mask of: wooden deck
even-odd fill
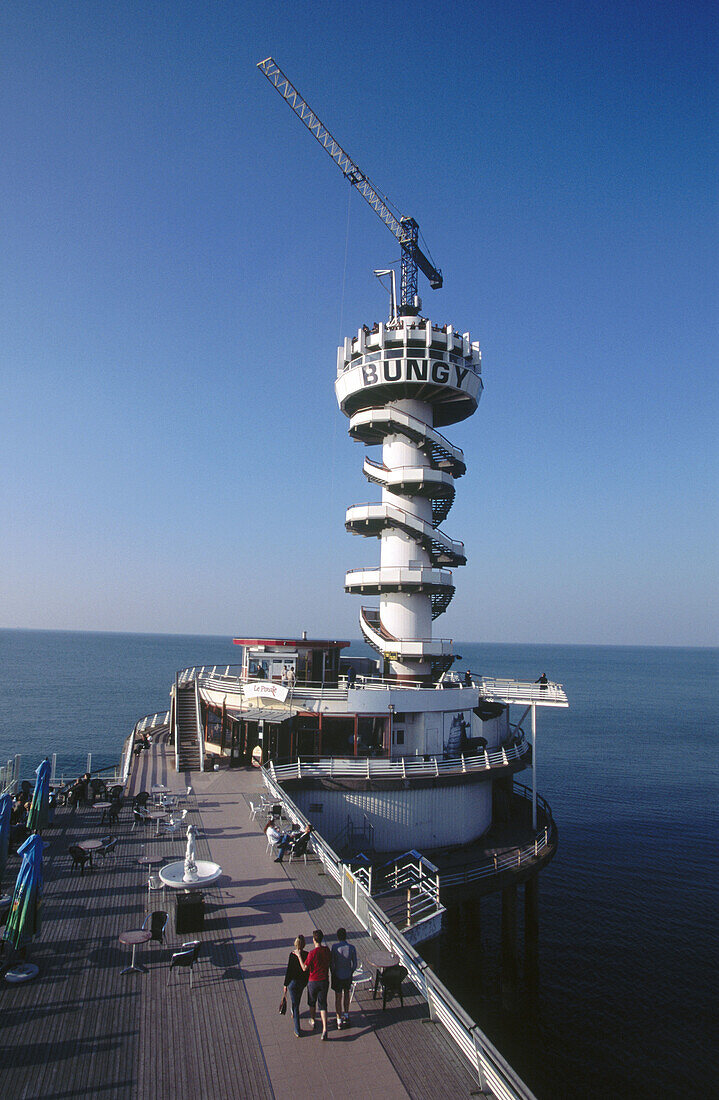
[[[258,772],[243,769],[176,776],[170,754],[158,743],[136,762],[129,793],[163,782],[175,792],[193,784],[189,819],[199,827],[198,857],[216,859],[225,871],[217,886],[205,892],[207,906],[203,932],[178,936],[174,930],[174,899],[154,893],[148,905],[147,874],[136,860],[142,851],[178,859],[184,857],[184,836],[155,838],[154,829],[133,830],[128,808],[112,831],[100,825],[100,812],[90,807],[59,810],[48,838],[42,932],[27,957],[41,968],[38,980],[19,987],[0,981],[0,1093],[18,1100],[96,1096],[111,1098],[151,1097],[155,1100],[246,1098],[363,1097],[375,1093],[386,1098],[470,1096],[477,1083],[439,1027],[426,1021],[426,1006],[406,981],[404,1009],[395,999],[384,1012],[368,991],[360,992],[351,1029],[337,1033],[331,1024],[330,1041],[321,1044],[318,1033],[294,1037],[291,1018],[278,1015],[285,965],[294,937],[322,926],[331,942],[337,927],[344,923],[362,961],[374,947],[316,861],[277,865],[267,853],[260,823],[250,822],[246,800],[260,793]],[[148,910],[164,907],[170,915],[165,947],[152,943],[138,949],[138,960],[148,972],[121,975],[132,951],[118,942],[120,932],[140,926]],[[69,843],[111,832],[120,838],[115,854],[82,875],[70,870]],[[168,986],[168,957],[182,940],[203,941],[191,991],[186,970],[174,970]],[[2,885],[9,889],[19,862],[13,858]]]

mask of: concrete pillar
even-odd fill
[[[501,983],[502,1003],[505,1010],[511,1011],[514,1007],[517,988],[517,889],[516,884],[502,889],[501,902],[502,960],[501,973]]]
[[[525,882],[524,889],[524,972],[526,985],[529,996],[533,999],[537,997],[539,984],[539,923],[538,874]]]

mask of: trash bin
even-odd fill
[[[176,898],[176,918],[175,931],[179,934],[202,931],[204,926],[204,895],[200,890],[178,890]]]

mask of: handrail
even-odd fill
[[[311,847],[331,876],[341,887],[343,900],[372,937],[397,956],[420,994],[427,1002],[431,1019],[442,1025],[477,1075],[480,1090],[492,1092],[498,1100],[536,1100],[533,1094],[479,1027],[458,1003],[397,927],[385,915],[376,901],[371,897],[358,876],[347,866],[316,830],[311,835]],[[310,822],[278,784],[270,767],[261,768],[264,782],[273,797],[284,803],[291,817],[305,826]]]
[[[21,755],[16,755],[8,760],[7,764],[0,769],[0,795],[16,793],[19,782],[21,759]]]
[[[463,679],[453,674],[446,676],[443,682],[430,685],[420,681],[399,682],[395,679],[358,674],[353,685],[354,689],[399,690],[435,690],[448,686],[458,689],[478,691],[480,698],[491,701],[493,697],[516,697],[518,701],[566,704],[566,695],[562,684],[549,681],[546,687],[535,682],[480,676],[474,678],[471,684],[464,683]],[[197,677],[206,686],[216,685],[226,688],[228,680],[242,684],[255,681],[253,677],[244,677],[241,664],[224,666],[195,666],[181,670],[176,674],[181,684]],[[305,695],[315,691],[322,692],[324,698],[340,698],[346,695],[346,675],[339,678],[340,687],[330,688],[313,681],[295,681],[294,694]],[[450,639],[433,639],[432,641],[450,642]],[[217,672],[218,667],[225,667],[225,672]],[[238,673],[229,673],[236,668]]]
[[[362,509],[369,509],[367,520],[371,517],[374,508],[374,518],[391,518],[393,513],[399,513],[398,523],[419,532],[423,538],[428,539],[443,546],[446,550],[458,556],[464,557],[464,543],[458,540],[454,540],[438,528],[433,527],[430,523],[413,513],[396,505],[386,502],[365,502],[352,505],[346,510],[345,523],[349,524],[355,521],[351,514]],[[356,521],[360,523],[359,514]]]
[[[388,409],[380,407],[361,410],[351,416],[349,430],[362,426],[368,421],[385,419],[391,422],[393,421],[399,425],[404,424],[416,433],[446,450],[451,458],[460,464],[465,466],[463,450],[452,443],[444,436],[435,429],[416,417],[396,409]]]
[[[530,749],[530,743],[523,739],[518,745],[501,746],[494,750],[484,750],[480,755],[451,757],[446,760],[432,755],[427,760],[407,756],[395,759],[363,757],[333,758],[310,760],[299,757],[291,764],[274,766],[274,771],[278,782],[295,779],[358,777],[373,779],[385,778],[402,780],[415,777],[436,776],[446,773],[463,773],[505,768],[510,764],[523,758]]]
[[[200,771],[204,773],[204,759],[205,753],[203,732],[201,716],[200,701],[198,679],[194,679],[194,696],[195,708],[196,726],[199,749],[200,767]]]
[[[484,863],[455,872],[443,872],[441,881],[444,888],[468,884],[521,867],[548,849],[556,841],[556,827],[549,804],[541,796],[537,795],[538,804],[547,820],[529,844],[511,849],[500,856],[495,855]],[[513,784],[513,794],[531,803],[532,797],[531,789],[522,784]]]
[[[359,573],[407,574],[412,575],[433,573],[437,574],[442,578],[449,578],[448,584],[450,583],[453,575],[451,570],[428,564],[422,564],[418,566],[404,566],[392,565],[378,566],[374,565],[349,569],[345,571],[345,575],[348,576]]]
[[[423,466],[418,464],[389,467],[366,456],[364,460],[364,467],[371,467],[373,477],[376,470],[379,474],[396,475],[410,479],[410,475],[416,474],[428,475],[427,480],[446,486],[453,487],[453,479],[450,473],[431,466]]]
[[[180,674],[176,672],[173,701],[174,705],[173,711],[174,725],[173,736],[174,734],[175,756],[175,771],[179,773],[180,767],[179,725],[178,711],[179,713],[179,678]]]

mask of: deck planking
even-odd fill
[[[259,773],[243,769],[177,775],[169,747],[160,740],[134,761],[128,795],[161,782],[177,793],[192,784],[189,820],[198,826],[197,858],[219,861],[225,873],[219,884],[205,891],[206,914],[203,932],[178,936],[174,931],[174,899],[147,895],[147,872],[136,862],[141,850],[178,859],[184,856],[184,833],[156,838],[154,828],[134,829],[129,806],[113,829],[100,825],[100,812],[88,807],[59,809],[47,839],[43,929],[27,956],[40,967],[40,978],[21,987],[0,982],[0,1090],[16,1100],[61,1100],[90,1095],[121,1100],[142,1095],[164,1100],[202,1097],[295,1100],[312,1094],[354,1100],[375,1091],[387,1098],[427,1100],[450,1092],[459,1097],[476,1093],[476,1080],[441,1028],[426,1022],[427,1006],[407,980],[404,1009],[395,998],[384,1012],[368,991],[359,991],[350,1031],[331,1031],[329,1043],[308,1032],[298,1042],[290,1020],[277,1014],[287,956],[298,931],[309,939],[313,926],[323,927],[331,943],[337,926],[344,924],[363,961],[375,946],[342,901],[335,884],[316,861],[275,864],[267,853],[260,822],[250,822],[247,801],[260,793]],[[132,951],[117,941],[121,931],[140,926],[147,912],[164,907],[169,914],[167,944],[138,947],[137,957],[149,972],[121,976]],[[75,841],[110,833],[119,837],[116,856],[97,861],[92,872],[71,871],[67,847]],[[175,970],[167,986],[169,956],[182,940],[202,940],[191,993],[186,970]],[[5,889],[12,882],[19,862],[16,858],[5,875]],[[307,1009],[303,998],[303,1026],[307,1028]],[[329,1019],[334,1019],[332,992]]]

